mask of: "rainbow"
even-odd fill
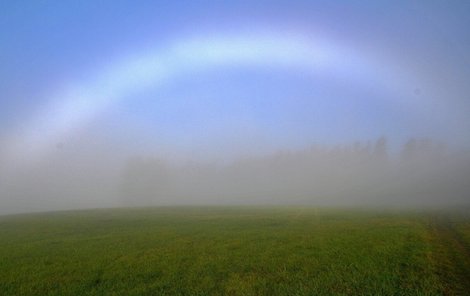
[[[327,72],[332,73],[340,79],[349,80],[354,83],[374,86],[395,98],[395,104],[402,104],[405,108],[413,110],[415,101],[409,98],[415,88],[421,84],[412,72],[404,70],[395,62],[385,62],[378,58],[374,59],[372,53],[357,50],[353,47],[337,42],[332,42],[324,38],[289,32],[271,32],[258,30],[225,35],[221,36],[204,34],[175,40],[166,46],[122,57],[107,65],[103,65],[91,75],[89,80],[52,96],[51,104],[45,107],[39,115],[29,123],[23,131],[10,140],[6,158],[17,163],[21,161],[28,163],[40,159],[50,151],[63,136],[72,130],[85,124],[111,105],[117,104],[124,98],[131,98],[133,93],[162,85],[182,75],[204,71],[219,67],[235,65],[281,67],[297,67],[317,73]]]

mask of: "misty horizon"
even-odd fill
[[[3,178],[1,194],[4,198],[3,214],[34,211],[59,210],[105,207],[129,207],[187,205],[293,205],[316,206],[361,206],[407,208],[423,208],[468,206],[468,177],[470,173],[470,152],[449,150],[443,143],[426,138],[419,139],[413,138],[406,141],[398,151],[390,151],[389,144],[385,136],[364,143],[358,142],[334,146],[314,145],[298,150],[281,150],[269,153],[240,156],[229,161],[187,159],[178,161],[151,154],[146,155],[122,156],[121,160],[90,159],[79,154],[66,154],[66,146],[58,146],[56,155],[25,171],[17,171],[13,178]]]

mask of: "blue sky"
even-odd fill
[[[299,149],[315,143],[334,144],[359,140],[366,141],[384,135],[397,145],[412,136],[438,138],[457,146],[468,146],[470,100],[467,80],[470,75],[470,2],[465,1],[65,1],[1,1],[0,8],[0,141],[15,148],[19,142],[27,146],[43,146],[42,151],[77,138],[111,147],[117,143],[131,153],[174,152],[199,156],[260,152],[281,149]],[[180,47],[191,50],[191,40],[203,43],[203,51],[169,53]],[[320,66],[304,66],[302,61],[309,61],[313,52],[319,53]],[[146,64],[166,58],[161,74]],[[125,70],[136,61],[144,61],[136,73]],[[77,97],[86,102],[86,106],[75,109]],[[259,55],[267,60],[260,63],[252,60]],[[129,85],[121,90],[116,81]],[[128,82],[140,77],[147,82]],[[231,52],[234,45],[243,53]],[[308,51],[303,51],[303,45],[308,43]],[[281,56],[285,52],[287,63]]]

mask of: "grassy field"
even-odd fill
[[[257,208],[249,207],[162,208],[97,210],[4,216],[0,218],[0,295],[470,295],[470,220],[468,216],[434,212],[399,212],[395,211],[299,208],[287,207]]]

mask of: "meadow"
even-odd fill
[[[464,295],[470,292],[470,217],[462,212],[378,210],[300,207],[161,207],[149,208],[86,210],[0,216],[0,295]]]

